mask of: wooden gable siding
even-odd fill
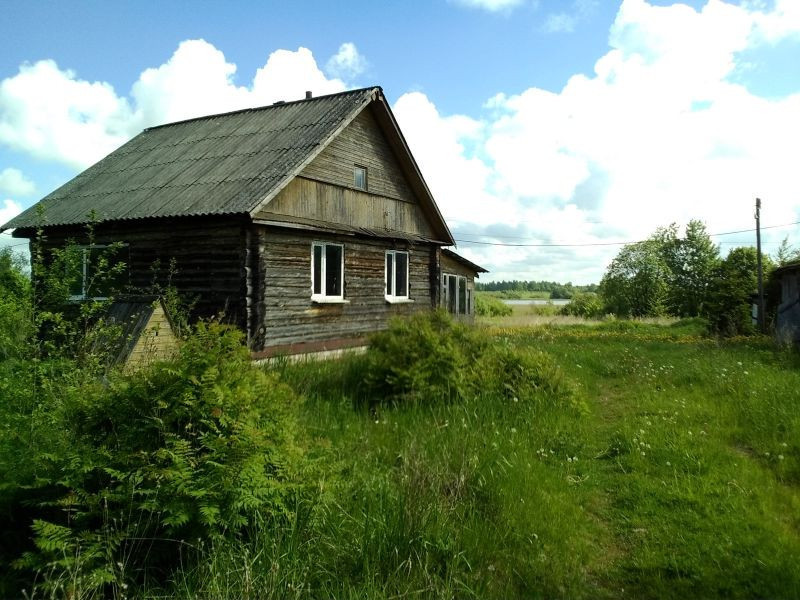
[[[289,233],[273,228],[260,227],[255,231],[260,259],[259,285],[251,291],[258,327],[250,348],[256,352],[272,347],[361,337],[386,327],[391,316],[408,314],[433,307],[432,290],[436,273],[431,272],[437,247],[426,244],[397,244],[385,239],[293,232]],[[318,304],[311,301],[311,246],[314,241],[331,241],[344,244],[344,285],[346,304]],[[391,304],[385,300],[384,276],[385,272],[385,251],[391,249],[409,250],[409,279],[411,303]]]
[[[257,217],[258,219],[291,221],[293,217],[308,219],[329,225],[341,225],[398,231],[430,238],[434,235],[430,226],[418,205],[343,187],[298,177],[289,184]]]
[[[446,254],[442,253],[440,257],[441,272],[465,276],[469,281],[474,282],[475,276],[475,271],[466,265],[447,256]]]
[[[128,264],[128,286],[126,292],[151,293],[154,284],[174,286],[185,300],[194,302],[193,317],[213,317],[225,312],[225,320],[245,329],[245,254],[243,225],[234,219],[186,219],[120,222],[96,225],[94,232],[94,243],[102,245],[118,242],[126,244],[119,257]],[[63,247],[69,240],[81,245],[88,242],[85,228],[80,226],[47,228],[45,247]],[[175,263],[175,272],[170,274],[170,263]]]
[[[333,224],[399,231],[429,238],[434,237],[433,230],[409,185],[390,146],[369,110],[365,110],[255,217],[264,220],[280,220],[286,217],[298,217]],[[355,165],[367,167],[367,191],[354,188],[353,171]]]
[[[302,171],[301,176],[344,187],[354,188],[353,167],[357,165],[367,168],[367,188],[370,193],[417,204],[417,199],[408,184],[394,153],[370,110],[363,110],[344,131],[340,134]]]

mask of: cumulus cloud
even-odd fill
[[[310,50],[300,47],[296,51],[278,50],[270,54],[264,65],[257,70],[250,85],[240,86],[233,83],[237,65],[228,62],[222,52],[204,40],[189,40],[181,43],[169,60],[157,67],[146,69],[132,86],[129,97],[118,94],[109,83],[84,81],[72,70],[62,69],[51,59],[21,66],[19,73],[0,82],[0,144],[42,159],[57,161],[78,169],[88,167],[147,126],[210,114],[269,104],[278,100],[301,99],[307,89],[318,95],[343,91],[346,85],[340,79],[327,77],[319,68]]]
[[[800,176],[794,165],[796,140],[800,138],[800,92],[777,99],[761,98],[737,81],[738,53],[800,32],[800,20],[788,27],[799,3],[777,1],[772,10],[711,0],[699,12],[685,5],[655,6],[643,0],[624,0],[609,34],[609,51],[597,61],[592,76],[576,75],[557,93],[532,87],[514,95],[499,94],[486,103],[484,118],[470,128],[479,138],[465,145],[449,125],[457,117],[438,114],[425,96],[397,111],[405,130],[414,122],[426,123],[421,132],[408,138],[447,215],[468,220],[455,225],[456,237],[508,244],[532,242],[586,244],[642,239],[659,226],[700,217],[712,232],[744,228],[750,224],[754,197],[762,196],[770,223],[789,223],[800,219],[796,195]],[[597,280],[617,247],[530,248],[507,246],[490,248],[462,242],[465,255],[491,269],[493,278],[522,276],[522,264],[535,265],[536,278]],[[428,152],[435,143],[425,135],[451,140]],[[501,224],[513,226],[513,233],[495,233]],[[469,152],[472,146],[483,149],[479,154]]]
[[[525,4],[525,0],[450,0],[452,3],[469,8],[485,10],[489,12],[508,12],[515,8]],[[538,0],[531,3],[538,6]]]
[[[0,205],[0,226],[1,226],[22,212],[22,206],[17,202],[11,199],[5,198]],[[13,240],[7,232],[0,235],[0,245],[8,245],[13,242],[17,242],[17,240]]]
[[[542,29],[547,33],[572,33],[580,22],[586,20],[594,12],[598,5],[598,0],[574,0],[570,11],[564,12],[550,13],[543,24]]]
[[[15,196],[28,196],[34,193],[36,189],[34,182],[29,179],[19,170],[15,168],[5,168],[0,173],[0,194],[4,193]]]
[[[359,52],[354,43],[350,42],[346,42],[341,45],[336,54],[329,59],[326,64],[326,70],[331,76],[347,80],[351,80],[362,74],[367,69],[367,61]]]

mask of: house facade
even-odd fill
[[[219,316],[245,330],[253,356],[320,351],[363,344],[367,334],[385,327],[391,317],[443,305],[464,318],[472,314],[473,279],[484,270],[444,248],[455,242],[410,152],[380,88],[375,87],[152,127],[146,130],[5,225],[18,237],[38,238],[45,248],[60,247],[71,241],[86,246],[89,258],[93,249],[116,244],[117,257],[127,265],[124,290],[139,293],[169,284],[194,302],[195,317]],[[77,298],[92,293],[85,286],[91,266],[85,266],[75,287]]]
[[[775,275],[780,282],[781,288],[781,300],[776,313],[776,337],[782,343],[800,345],[800,263],[792,263],[776,270]]]

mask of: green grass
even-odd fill
[[[576,391],[571,401],[544,397],[524,402],[478,395],[451,404],[357,407],[352,400],[358,396],[363,358],[279,366],[283,378],[307,398],[300,415],[320,477],[318,499],[300,507],[293,528],[253,536],[235,547],[216,548],[194,571],[183,573],[172,594],[239,598],[249,589],[255,597],[655,598],[799,598],[800,594],[800,365],[797,354],[777,351],[764,339],[713,340],[701,337],[702,322],[683,321],[667,325],[621,322],[587,325],[490,328],[495,343],[542,350],[555,358]]]

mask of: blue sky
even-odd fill
[[[764,224],[800,222],[796,146],[800,131],[800,2],[789,0],[726,2],[720,0],[675,2],[659,0],[456,0],[392,2],[257,2],[145,3],[123,2],[41,3],[4,1],[0,35],[0,221],[37,200],[143,128],[163,121],[299,97],[306,88],[322,93],[375,84],[383,86],[423,172],[460,243],[458,250],[493,271],[491,277],[598,281],[618,246],[515,247],[498,244],[597,244],[645,238],[656,226],[701,217],[713,233],[750,227],[754,195],[764,196]],[[784,235],[800,245],[800,228],[786,227],[767,231],[767,250],[773,250]],[[735,243],[750,243],[753,235],[719,236],[723,251]]]

